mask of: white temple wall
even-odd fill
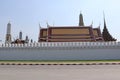
[[[27,47],[25,48],[0,48],[0,60],[101,60],[116,59],[120,59],[120,47],[113,47],[103,48],[105,47],[101,48],[88,48],[72,47],[60,47],[62,48],[58,47],[35,47],[37,48],[33,47]]]

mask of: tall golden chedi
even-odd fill
[[[101,31],[99,25],[97,28],[93,28],[91,24],[90,26],[85,26],[84,24],[83,17],[83,16],[80,12],[79,18],[79,22],[78,26],[53,26],[47,25],[47,28],[40,28],[40,30],[38,42],[91,42],[100,41],[104,41],[102,36]]]
[[[11,43],[11,25],[10,21],[7,25],[7,29],[6,38],[5,42],[7,43]]]
[[[84,23],[83,16],[80,12],[79,19],[79,26],[84,26]]]

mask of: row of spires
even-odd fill
[[[27,37],[26,35],[25,40],[23,40],[22,35],[22,31],[19,32],[19,38],[14,39],[14,41],[12,41],[11,34],[11,25],[10,21],[7,25],[7,30],[5,43],[28,43],[29,41],[28,35]],[[32,38],[31,41],[32,42],[33,42]]]
[[[83,26],[81,27],[85,26],[84,23],[84,21],[82,13],[80,12],[79,18],[79,22],[78,26]],[[46,23],[48,28],[50,26],[47,21]],[[104,17],[104,21],[106,24],[105,18],[105,14]],[[39,23],[39,28],[42,28],[40,24]],[[93,24],[93,20],[92,22],[91,26]],[[53,25],[54,27],[54,24]]]
[[[102,34],[104,41],[116,41],[116,39],[112,37],[107,28],[105,18],[105,14],[104,16],[104,28]],[[4,42],[8,43],[12,42],[11,37],[11,26],[10,21],[7,25],[7,30],[6,37],[6,41]],[[85,26],[84,23],[83,17],[82,13],[80,13],[79,18],[79,26]],[[22,39],[22,32],[20,31],[19,35],[19,39],[23,40]],[[47,28],[49,26],[48,22],[47,24]],[[39,26],[41,29],[40,23]],[[28,36],[27,35],[27,37],[28,37]]]
[[[116,39],[112,37],[107,28],[105,17],[105,14],[103,12],[104,20],[104,28],[103,29],[102,36],[105,42],[106,41],[116,41]],[[79,18],[79,26],[84,26],[84,22],[82,13],[80,13]]]

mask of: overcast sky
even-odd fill
[[[0,0],[0,40],[4,41],[6,32],[7,24],[10,20],[12,27],[12,39],[17,38],[20,31],[24,32],[23,33],[23,37],[24,39],[27,34],[31,40],[32,39],[37,42],[38,41],[39,27],[39,23],[40,23],[42,27],[46,27],[46,22],[50,23],[49,24],[49,25],[60,26],[72,26],[72,25],[76,26],[78,25],[79,15],[81,10],[82,13],[84,18],[84,22],[86,26],[90,25],[92,22],[93,20],[93,27],[98,27],[100,23],[101,25],[101,31],[103,28],[103,12],[104,10],[107,26],[107,27],[112,36],[119,40],[120,42],[120,0]]]

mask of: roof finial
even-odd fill
[[[49,26],[48,22],[46,22],[47,26],[48,29],[49,27]]]
[[[90,26],[92,27],[93,25],[93,19]]]
[[[103,10],[103,16],[105,20],[105,14]]]
[[[106,25],[105,14],[103,10],[103,14],[104,22],[104,26],[106,29]]]
[[[101,24],[99,21],[99,26],[100,28]]]
[[[53,20],[53,22],[53,27],[55,24]]]
[[[101,24],[100,22],[98,28],[100,29]]]
[[[39,30],[42,28],[39,22]]]

